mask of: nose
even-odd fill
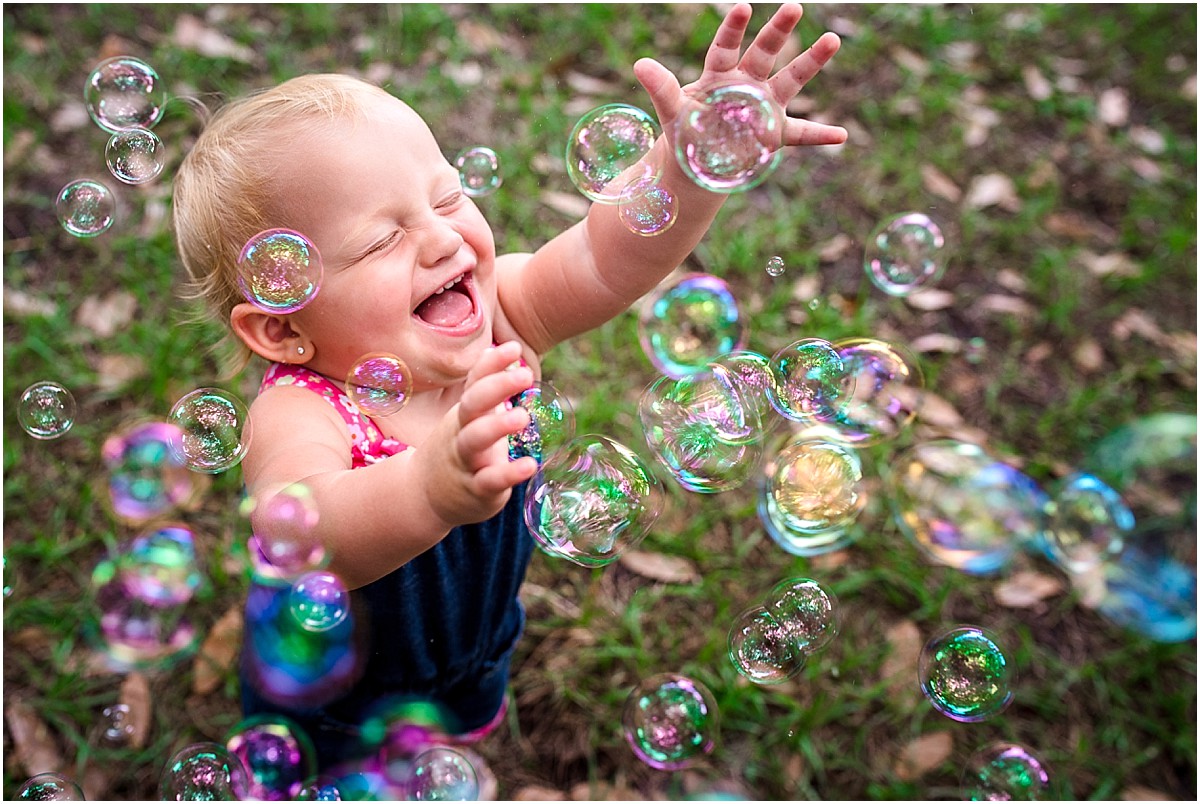
[[[463,236],[449,221],[435,216],[424,229],[421,256],[422,263],[428,267],[432,267],[455,255],[464,242]]]

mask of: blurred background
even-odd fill
[[[682,271],[704,271],[724,280],[748,332],[746,348],[768,356],[801,338],[875,338],[904,346],[924,380],[915,420],[898,437],[862,449],[868,480],[884,477],[913,444],[948,438],[978,446],[1052,495],[1076,471],[1097,472],[1123,495],[1155,552],[1115,603],[1112,573],[1068,573],[1036,550],[1013,549],[996,573],[971,574],[935,561],[897,523],[906,506],[876,482],[871,499],[836,552],[802,556],[782,550],[757,516],[757,482],[715,495],[682,490],[664,471],[666,509],[643,542],[606,567],[587,568],[538,552],[523,595],[530,619],[515,659],[509,720],[482,748],[501,798],[958,799],[975,754],[1001,740],[1034,750],[1050,770],[1050,798],[1194,800],[1196,796],[1195,501],[1196,321],[1196,7],[1186,5],[820,5],[808,7],[788,56],[830,29],[842,37],[841,53],[789,108],[799,116],[846,126],[846,145],[790,151],[765,183],[732,197]],[[140,532],[111,502],[112,468],[101,447],[136,422],[164,418],[182,396],[215,385],[249,403],[263,368],[223,378],[211,348],[220,337],[177,296],[181,267],[169,232],[171,176],[201,128],[196,100],[215,108],[221,101],[302,73],[336,71],[367,77],[420,110],[451,158],[460,148],[490,146],[501,158],[503,186],[477,202],[494,228],[499,252],[534,249],[587,212],[564,167],[564,144],[577,119],[607,102],[651,107],[632,75],[632,63],[653,55],[687,81],[697,76],[725,5],[4,5],[4,797],[14,797],[23,782],[54,770],[80,784],[90,799],[154,799],[166,761],[182,746],[225,739],[239,723],[235,658],[249,576],[239,470],[193,474],[171,518],[193,534],[198,567],[186,619],[194,630],[187,649],[159,661],[117,662],[98,634],[97,597],[106,558]],[[546,377],[574,405],[579,433],[597,433],[629,445],[652,461],[638,421],[638,399],[659,373],[638,344],[639,306],[544,360]],[[782,685],[757,686],[740,675],[727,656],[727,633],[739,614],[784,578],[812,577],[837,596],[842,633]],[[107,175],[106,134],[89,117],[82,88],[92,69],[111,56],[135,56],[154,66],[169,98],[155,130],[165,147],[165,169],[157,181],[127,186]],[[639,680],[662,672],[683,673],[711,689],[721,717],[713,751],[688,769],[655,771],[636,759],[621,735],[621,706]],[[982,625],[996,635],[1016,669],[1011,707],[983,722],[957,723],[933,710],[916,684],[922,645],[957,624]],[[863,270],[871,231],[892,215],[913,211],[936,217],[946,229],[945,275],[919,294],[889,295]],[[105,182],[115,199],[115,223],[99,237],[76,238],[56,218],[55,199],[67,182]],[[33,439],[17,419],[23,390],[44,379],[62,384],[78,408],[69,432]],[[775,7],[756,6],[752,31]]]

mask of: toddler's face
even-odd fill
[[[399,355],[411,368],[417,390],[443,386],[460,380],[491,341],[496,300],[495,249],[492,231],[471,199],[463,195],[457,170],[447,162],[428,127],[415,112],[396,99],[370,99],[361,119],[338,121],[286,145],[279,160],[280,187],[288,188],[279,208],[285,225],[313,240],[324,261],[325,278],[317,297],[307,306],[289,317],[293,327],[311,342],[313,351],[308,367],[341,381],[358,359],[373,351]]]

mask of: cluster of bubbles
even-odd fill
[[[575,436],[575,418],[572,404],[551,383],[536,379],[531,387],[514,396],[510,401],[511,406],[524,408],[530,415],[530,423],[519,432],[508,436],[508,453],[511,461],[527,456],[535,458],[540,466],[551,455]]]
[[[370,353],[358,359],[348,373],[344,387],[348,397],[365,415],[375,418],[393,415],[403,409],[411,398],[413,389],[413,379],[411,371],[403,359],[391,353]]]
[[[762,601],[739,613],[728,634],[728,654],[737,672],[756,685],[780,684],[800,672],[809,655],[822,649],[836,636],[840,627],[840,610],[835,595],[815,581],[807,578],[793,578],[779,582]]]
[[[715,698],[705,685],[684,675],[672,673],[662,673],[644,679],[630,691],[622,711],[622,734],[636,757],[651,767],[663,770],[677,770],[687,768],[714,750],[719,734],[719,717]]]
[[[273,228],[258,233],[248,239],[237,260],[237,282],[245,299],[260,309],[273,314],[288,314],[302,309],[314,299],[320,289],[324,274],[322,258],[315,245],[301,233],[289,229]]]
[[[29,435],[38,440],[49,440],[58,438],[70,430],[76,419],[78,410],[76,401],[72,393],[62,385],[56,382],[47,380],[35,383],[23,391],[18,404],[17,416],[22,429]]]
[[[919,659],[918,672],[921,690],[936,710],[952,719],[963,722],[978,722],[999,714],[1011,703],[1014,672],[1012,662],[989,631],[975,626],[966,625],[953,628],[929,640],[923,649]]]
[[[501,186],[503,179],[499,156],[493,149],[485,146],[473,146],[464,149],[457,154],[453,164],[459,173],[460,183],[465,195],[473,198],[484,197],[492,194]]]
[[[248,409],[238,397],[220,388],[202,387],[186,394],[175,403],[168,415],[168,421],[177,428],[177,438],[172,440],[171,445],[178,458],[194,471],[209,474],[215,474],[228,470],[241,462],[249,448],[251,431]]]

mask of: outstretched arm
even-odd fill
[[[593,204],[586,218],[523,260],[509,260],[501,266],[500,300],[510,321],[537,352],[542,353],[563,340],[596,327],[624,311],[682,262],[705,235],[726,196],[700,188],[680,169],[675,156],[675,121],[688,105],[701,99],[709,88],[728,81],[763,85],[782,109],[836,53],[841,41],[829,32],[772,76],[775,60],[803,13],[799,4],[784,4],[742,54],[741,47],[751,16],[751,6],[741,2],[730,11],[720,25],[707,52],[702,76],[693,83],[682,87],[673,73],[653,59],[640,59],[634,66],[635,75],[648,93],[664,132],[644,159],[651,160],[661,174],[660,185],[677,199],[677,220],[667,231],[647,238],[631,232],[620,219],[617,205]],[[788,117],[783,128],[784,146],[836,144],[846,141],[845,129]]]

